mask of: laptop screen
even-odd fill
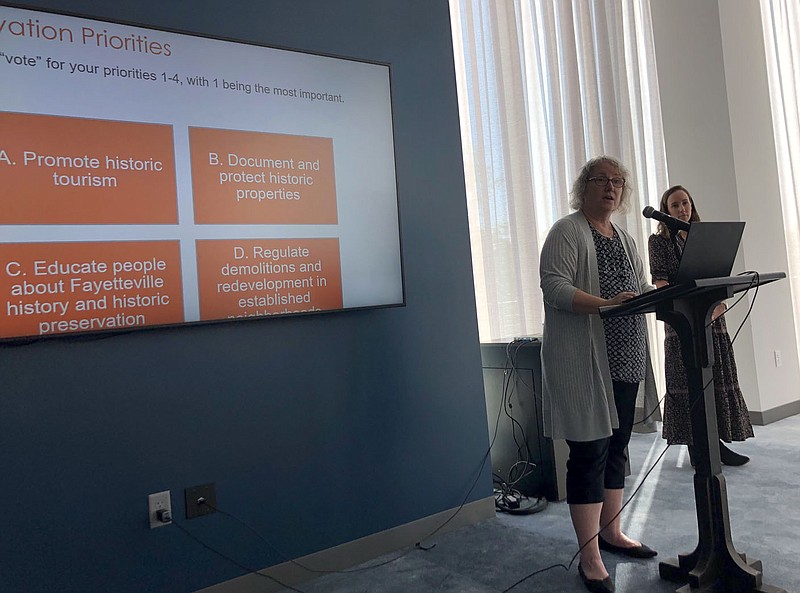
[[[729,276],[732,270],[745,225],[745,222],[693,222],[688,233],[676,278],[674,283],[683,283],[691,280]]]

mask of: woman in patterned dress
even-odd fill
[[[741,441],[754,436],[748,410],[739,386],[734,355],[724,316],[726,304],[721,302],[712,313],[712,330],[714,357],[713,372],[718,430],[720,438],[720,454],[722,463],[729,465],[744,465],[750,458],[734,452],[725,446],[724,442]],[[665,369],[667,393],[664,411],[663,436],[669,444],[687,444],[691,458],[693,449],[687,381],[681,354],[679,338],[671,326],[665,323]],[[648,245],[652,280],[657,287],[665,286],[673,280],[678,269],[679,262],[667,228],[660,222],[657,233],[650,236]],[[660,211],[687,222],[700,221],[692,196],[684,187],[677,185],[668,189],[661,198]],[[676,238],[679,248],[683,247],[686,237],[686,231],[679,231]]]
[[[570,205],[576,211],[553,224],[541,252],[540,272],[545,308],[545,317],[541,355],[542,365],[544,432],[547,437],[566,439],[570,451],[567,466],[567,500],[580,549],[579,573],[587,590],[605,593],[615,591],[600,554],[600,549],[639,558],[655,557],[656,551],[622,533],[618,515],[623,501],[627,444],[630,438],[637,395],[640,388],[655,396],[652,368],[649,362],[645,321],[643,315],[600,319],[599,307],[621,304],[652,287],[647,281],[643,265],[631,236],[611,221],[612,213],[626,210],[631,192],[628,170],[614,157],[597,157],[584,165],[572,187]]]

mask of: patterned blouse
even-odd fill
[[[604,328],[611,378],[615,381],[637,383],[645,379],[646,367],[646,326],[643,314],[604,319]],[[639,293],[633,270],[620,238],[615,229],[612,239],[600,233],[590,224],[595,247],[602,298],[609,299],[624,291]]]
[[[663,280],[673,284],[678,271],[680,258],[675,253],[673,245],[670,239],[659,234],[654,234],[650,236],[648,245],[649,250],[652,281]],[[678,233],[677,240],[679,253],[682,253],[685,244],[685,240],[683,236]]]

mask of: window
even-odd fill
[[[789,275],[794,312],[795,330],[800,348],[800,254],[800,173],[800,79],[800,7],[796,0],[761,0],[762,23],[764,34],[770,99],[778,169],[778,175],[787,248]]]
[[[668,184],[649,5],[648,0],[621,0],[613,2],[588,2],[520,0],[450,0],[479,329],[482,342],[542,333],[543,307],[538,274],[540,246],[553,222],[568,213],[568,190],[579,167],[591,157],[606,153],[620,158],[632,172],[633,206],[629,214],[615,220],[635,237],[645,264],[650,224],[639,213],[650,197],[656,201]],[[662,330],[650,316],[651,336]]]

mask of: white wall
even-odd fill
[[[785,240],[783,232],[759,6],[759,0],[652,0],[652,12],[670,184],[681,183],[691,190],[704,220],[745,220],[747,224],[735,270],[787,271]],[[751,316],[736,339],[735,348],[741,389],[757,421],[769,422],[800,410],[800,368],[788,280],[761,287]],[[750,303],[747,297],[727,316],[731,334],[739,325]],[[782,352],[782,367],[775,366],[774,350]]]

